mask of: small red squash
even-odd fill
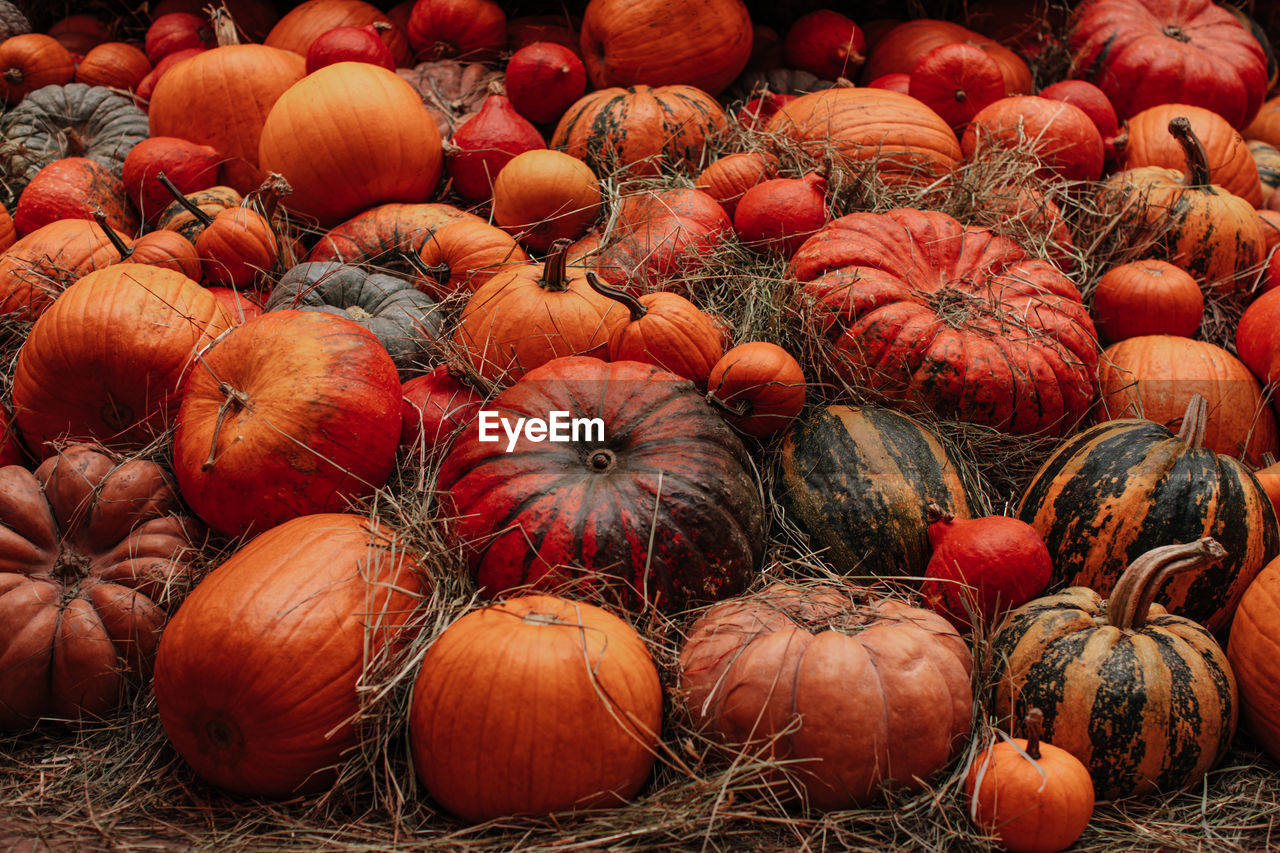
[[[737,431],[758,439],[766,439],[786,431],[802,410],[806,392],[806,383],[801,365],[784,348],[769,342],[748,342],[732,348],[713,365],[708,381],[708,400]]]
[[[207,18],[187,12],[173,12],[156,17],[148,28],[145,38],[146,57],[152,65],[158,63],[167,56],[182,50],[197,48],[208,49],[217,45],[213,29]]]
[[[159,181],[159,175],[164,174],[182,194],[193,193],[217,185],[222,155],[212,146],[202,145],[177,137],[153,136],[133,146],[125,157],[122,176],[127,194],[146,221],[153,222],[174,200],[173,194]]]
[[[363,672],[394,657],[396,646],[408,638],[426,585],[416,553],[389,528],[356,514],[332,513],[301,516],[264,531],[211,572],[185,601],[164,632],[156,662],[154,688],[161,723],[175,749],[202,778],[229,791],[250,796],[285,797],[323,790],[334,781],[339,765],[361,744],[354,720],[365,705],[358,686]]]
[[[817,9],[798,17],[788,30],[783,43],[783,58],[787,67],[805,70],[822,79],[832,80],[840,78],[855,79],[866,59],[866,39],[860,27],[848,17],[832,9]]]
[[[779,166],[777,158],[768,152],[755,150],[734,153],[718,158],[695,179],[695,188],[704,192],[720,204],[726,214],[732,218],[735,214],[737,205],[746,191],[763,181],[776,177]]]
[[[817,172],[812,172],[800,178],[778,178],[761,182],[746,191],[736,206],[734,216],[734,229],[743,244],[757,251],[778,254],[789,259],[810,236],[829,222],[826,176]]]
[[[1260,296],[1249,305],[1240,319],[1236,331],[1236,349],[1240,359],[1261,382],[1270,384],[1280,381],[1280,341],[1274,331],[1280,327],[1280,288],[1273,288]]]
[[[403,403],[400,447],[403,452],[416,453],[415,446],[421,441],[427,453],[449,441],[456,432],[477,413],[485,398],[483,394],[465,380],[458,371],[446,364],[438,366],[428,373],[406,380],[402,386]]]
[[[129,202],[124,184],[113,171],[95,160],[83,157],[64,157],[53,162],[41,169],[23,190],[13,215],[14,224],[19,235],[25,236],[50,223],[65,219],[92,219],[95,210],[102,210],[109,225],[117,231],[132,235],[138,228],[138,218]]]
[[[1047,86],[1038,93],[1040,97],[1071,103],[1086,113],[1094,123],[1103,139],[1106,162],[1112,164],[1118,162],[1117,138],[1122,134],[1114,107],[1104,92],[1095,85],[1084,80],[1068,79]]]
[[[460,125],[447,144],[445,162],[446,172],[454,190],[467,201],[480,202],[489,200],[493,192],[493,183],[505,165],[522,152],[546,148],[545,141],[537,129],[517,111],[496,83],[492,93],[485,101],[479,112]]]
[[[551,125],[558,121],[568,108],[585,94],[587,81],[585,66],[576,52],[561,44],[539,41],[520,48],[513,54],[506,67],[504,80],[508,95],[516,112],[537,125]]]
[[[493,0],[416,0],[409,18],[407,34],[419,60],[430,61],[452,59],[475,62],[495,61],[507,45],[507,18],[503,7]]]
[[[365,62],[394,71],[396,66],[394,57],[380,35],[379,25],[375,24],[362,27],[336,27],[326,32],[312,42],[306,53],[306,72],[309,74],[323,67],[345,61]],[[381,29],[387,29],[389,25],[383,24]]]

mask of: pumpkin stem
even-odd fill
[[[95,207],[92,216],[119,254],[121,262],[127,261],[135,251],[135,247],[127,246],[116,231],[109,225],[104,211],[99,207]]]
[[[392,30],[392,25],[389,21],[379,20],[372,23],[370,26],[376,33],[380,35],[384,32]]]
[[[487,89],[488,95],[499,95],[505,97],[507,96],[507,91],[504,82],[502,78],[495,78],[489,82]]]
[[[1125,631],[1142,629],[1146,624],[1152,602],[1164,582],[1170,577],[1200,568],[1225,556],[1226,549],[1212,537],[1204,537],[1194,542],[1161,546],[1148,551],[1136,558],[1125,570],[1115,585],[1106,606],[1106,617],[1109,624]]]
[[[545,290],[555,292],[563,292],[569,289],[567,282],[567,257],[568,249],[572,244],[572,240],[564,237],[555,241],[551,246],[545,262],[540,286]]]
[[[433,266],[427,264],[417,252],[411,251],[402,251],[399,256],[416,272],[424,278],[428,278],[443,286],[447,284],[452,275],[450,266],[446,263],[441,263]]]
[[[932,524],[939,522],[945,522],[949,523],[955,521],[955,515],[935,503],[929,503],[926,509],[927,523]]]
[[[83,137],[76,129],[68,129],[63,132],[64,139],[66,146],[66,157],[80,157],[84,155],[86,151],[86,145]]]
[[[224,4],[220,4],[218,7],[208,6],[204,10],[209,16],[212,23],[216,44],[220,47],[241,44],[235,22]]]
[[[1024,719],[1027,744],[1025,750],[1028,756],[1035,760],[1041,759],[1040,744],[1043,735],[1044,716],[1042,710],[1032,707],[1027,713]]]
[[[1207,423],[1207,415],[1208,407],[1207,400],[1201,395],[1195,394],[1190,401],[1184,415],[1178,438],[1186,444],[1189,450],[1198,450],[1202,449]]]
[[[270,172],[263,183],[253,192],[261,208],[261,212],[265,219],[270,222],[282,198],[292,193],[292,187],[284,176],[275,172]]]
[[[1186,174],[1184,185],[1191,188],[1207,187],[1212,185],[1207,153],[1201,141],[1192,129],[1190,120],[1185,117],[1179,116],[1171,119],[1168,126],[1168,130],[1182,148],[1186,161]]]
[[[752,405],[750,399],[744,399],[736,403],[730,403],[718,397],[714,391],[709,391],[706,396],[707,402],[715,408],[734,417],[745,417],[752,411]]]
[[[24,75],[20,68],[12,67],[5,72],[5,79],[6,83],[17,86],[22,83],[24,79]]]
[[[219,383],[219,391],[224,394],[224,399],[218,410],[214,426],[209,455],[201,467],[201,471],[206,471],[213,467],[215,462],[218,438],[224,421],[228,413],[233,409],[238,412],[247,407],[249,402],[248,395],[244,392],[234,388],[224,381]]]
[[[213,218],[184,195],[167,177],[163,171],[157,175],[157,180],[167,189],[178,203],[206,227],[213,223]]]
[[[646,316],[649,310],[638,298],[620,289],[604,284],[593,270],[585,273],[586,279],[593,290],[601,295],[614,300],[622,304],[629,310],[631,322],[635,322]]]

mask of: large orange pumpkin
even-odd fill
[[[264,120],[257,156],[263,170],[281,173],[293,189],[285,205],[330,227],[372,206],[388,202],[422,202],[431,197],[442,172],[442,143],[433,119],[412,87],[392,71],[364,62],[341,62],[316,70],[282,94]]]
[[[161,723],[175,748],[197,773],[214,784],[240,794],[280,797],[321,790],[333,782],[336,767],[359,743],[354,719],[363,707],[357,684],[366,668],[388,660],[410,625],[425,584],[415,555],[391,530],[361,515],[333,513],[302,516],[262,533],[216,568],[187,598],[164,632],[156,662],[154,687]]]
[[[1000,68],[1005,85],[1005,95],[1029,95],[1033,90],[1032,75],[1026,62],[1014,52],[998,42],[951,22],[933,19],[919,19],[899,24],[888,31],[871,46],[867,62],[862,69],[862,81],[868,82],[890,73],[910,73],[921,58],[931,51],[946,44],[959,43],[975,46],[987,53]]]

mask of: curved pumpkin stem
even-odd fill
[[[1208,404],[1206,398],[1198,394],[1194,394],[1187,407],[1178,436],[1180,440],[1184,442],[1190,450],[1202,450],[1207,423]]]
[[[560,238],[551,245],[546,259],[540,284],[543,289],[552,292],[563,292],[569,289],[567,282],[567,252],[573,241],[566,238]]]
[[[1122,630],[1139,630],[1145,626],[1153,600],[1166,579],[1179,574],[1198,569],[1225,556],[1226,549],[1212,537],[1204,537],[1194,542],[1162,546],[1143,553],[1129,565],[1115,585],[1106,606],[1106,619],[1109,624]]]
[[[427,264],[417,252],[410,250],[404,250],[399,253],[401,258],[421,276],[432,280],[442,286],[446,285],[452,276],[451,267],[446,263],[441,263],[433,266]]]
[[[1207,153],[1201,141],[1192,129],[1190,120],[1185,117],[1179,116],[1171,119],[1168,126],[1168,130],[1182,148],[1186,161],[1186,175],[1184,185],[1190,188],[1199,188],[1212,185]]]
[[[1043,734],[1044,714],[1039,708],[1030,708],[1024,718],[1027,744],[1025,751],[1030,758],[1037,760],[1041,759],[1040,744]]]
[[[624,305],[630,311],[630,318],[632,322],[637,321],[647,315],[649,309],[636,297],[622,290],[605,284],[594,271],[589,270],[585,274],[586,279],[593,290],[601,295],[614,300]]]
[[[220,4],[217,8],[205,7],[209,14],[213,29],[216,45],[220,47],[240,44],[238,30],[234,20],[224,4]]]
[[[213,223],[213,218],[186,197],[167,177],[163,171],[157,175],[157,180],[166,188],[178,203],[206,227]]]
[[[92,216],[120,255],[121,262],[127,261],[135,251],[136,247],[126,246],[116,231],[109,225],[104,211],[99,207],[95,207]]]
[[[239,411],[247,407],[250,399],[246,393],[234,388],[225,382],[220,382],[219,391],[225,395],[216,416],[209,455],[201,467],[201,471],[207,471],[215,465],[218,438],[225,418],[232,409]]]
[[[269,223],[272,219],[282,198],[293,193],[292,187],[284,176],[275,172],[270,172],[263,183],[253,193],[261,209],[261,214]]]
[[[735,417],[745,417],[750,413],[753,407],[749,398],[745,398],[739,402],[735,403],[730,403],[718,397],[714,391],[709,391],[706,396],[706,399],[709,404],[725,413]]]

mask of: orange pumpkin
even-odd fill
[[[209,220],[223,211],[239,206],[243,201],[242,195],[230,186],[214,186],[185,195],[168,181],[166,176],[161,175],[159,179],[169,190],[174,199],[160,214],[154,226],[156,230],[173,230],[195,244]],[[202,212],[203,216],[195,214],[195,208]]]
[[[1033,90],[1032,75],[1026,62],[1015,53],[997,42],[954,23],[931,19],[919,19],[899,24],[878,38],[870,48],[868,60],[862,70],[862,81],[870,81],[891,73],[910,73],[922,57],[939,46],[951,43],[962,43],[978,47],[987,52],[1000,68],[1005,84],[1005,95],[1030,94]]]
[[[416,287],[439,300],[464,289],[474,292],[495,275],[511,266],[528,263],[530,258],[513,237],[505,231],[477,218],[459,218],[446,223],[430,233],[418,253]]]
[[[1204,108],[1185,104],[1162,104],[1149,108],[1129,118],[1120,145],[1123,151],[1125,170],[1151,165],[1182,171],[1187,163],[1182,147],[1168,130],[1169,120],[1179,116],[1187,118],[1195,135],[1205,150],[1209,171],[1209,182],[1247,201],[1256,208],[1262,204],[1262,192],[1257,165],[1242,136],[1220,114]]]
[[[648,778],[658,746],[662,714],[662,690],[652,658],[637,631],[616,616],[591,604],[545,595],[523,595],[470,612],[453,623],[431,644],[415,681],[409,719],[410,741],[416,773],[433,799],[450,812],[473,823],[516,814],[535,814],[618,805],[636,794]],[[509,698],[498,712],[490,698],[497,692]],[[573,719],[573,726],[558,725],[566,713]]]
[[[49,223],[15,242],[0,258],[0,315],[10,315],[13,319],[33,320],[43,312],[66,287],[87,273],[121,261],[120,252],[99,225],[88,220],[66,219]],[[124,235],[118,235],[121,240],[128,240]]]
[[[708,399],[738,431],[756,438],[765,439],[786,431],[802,409],[806,392],[805,378],[800,364],[784,348],[769,342],[748,342],[732,348],[712,367],[708,382]]]
[[[37,33],[29,33],[10,37],[0,42],[0,103],[5,103],[10,107],[16,106],[28,93],[45,86],[66,84],[72,81],[74,74],[74,61],[70,52],[57,41],[48,35]]]
[[[1118,265],[1106,271],[1098,281],[1093,293],[1093,315],[1098,332],[1105,341],[1110,342],[1146,335],[1169,335],[1191,338],[1199,326],[1204,314],[1204,296],[1197,281],[1185,271],[1165,261],[1151,258]]]
[[[1236,678],[1239,694],[1241,721],[1272,758],[1280,758],[1280,656],[1274,651],[1280,643],[1280,628],[1277,624],[1277,615],[1280,611],[1280,559],[1275,559],[1264,567],[1247,588],[1235,613],[1231,628],[1227,656]]]
[[[102,211],[95,211],[94,219],[110,240],[119,254],[121,262],[125,262],[155,266],[171,270],[198,282],[201,275],[201,264],[194,245],[179,233],[167,230],[151,231],[130,242],[121,235],[107,227],[105,216]]]
[[[118,89],[132,91],[136,89],[153,67],[145,54],[135,46],[122,42],[106,42],[95,47],[86,54],[76,67],[75,81],[92,86],[106,86]]]
[[[419,253],[437,230],[455,220],[484,223],[484,219],[448,204],[432,203],[410,204],[389,203],[373,207],[332,228],[319,239],[307,257],[307,261],[338,261],[350,264],[372,264],[393,267],[406,255]]]
[[[415,90],[392,71],[363,62],[341,62],[315,70],[283,93],[274,104],[263,125],[258,148],[258,162],[265,171],[280,173],[293,188],[285,206],[317,220],[327,228],[371,207],[387,202],[418,202],[428,200],[440,179],[442,168],[442,145],[435,123]]]
[[[779,162],[775,156],[765,151],[734,152],[718,158],[697,177],[694,184],[695,188],[704,191],[718,202],[729,217],[733,217],[737,204],[745,192],[755,185],[778,176]]]
[[[6,252],[18,239],[12,218],[8,210],[0,205],[0,253]]]
[[[1075,181],[1096,181],[1102,176],[1104,168],[1104,143],[1097,126],[1082,109],[1067,102],[1029,95],[1003,98],[988,105],[974,115],[965,130],[961,142],[965,156],[971,158],[979,147],[1004,147],[1015,148],[1029,143],[1043,166],[1037,173],[1044,178],[1057,177]]]
[[[534,150],[518,155],[503,167],[493,185],[493,217],[496,224],[533,251],[545,251],[558,239],[580,237],[598,217],[601,201],[601,189],[595,174],[587,164],[577,157],[555,150]]]

